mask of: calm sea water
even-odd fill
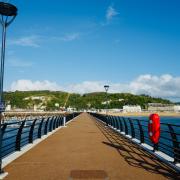
[[[160,150],[165,153],[171,156],[172,157],[174,157],[173,143],[169,128],[167,125],[161,124],[161,128],[160,126],[161,131],[159,143],[159,150]],[[171,128],[172,127],[174,131],[177,135],[176,136],[178,141],[180,142],[180,117],[160,117],[160,121],[161,123],[165,123],[172,124]],[[149,138],[148,131],[148,122],[146,122],[142,121],[141,124],[143,125],[143,129],[145,137],[145,143],[150,145],[153,146],[153,145]],[[131,117],[129,118],[144,120],[149,120],[149,117],[141,116],[137,117]],[[140,136],[138,128],[135,130],[136,138],[139,139],[140,139]],[[131,132],[130,128],[131,129],[129,123],[127,123],[128,127],[130,127],[128,128]],[[179,125],[177,126],[173,126],[174,125]]]
[[[160,117],[160,122],[163,123],[168,123],[178,125],[180,125],[180,117],[176,117],[166,116],[168,117],[164,116],[166,117]],[[137,117],[131,117],[133,118],[147,120],[149,120],[149,117],[145,116],[137,116],[139,117],[135,116]]]

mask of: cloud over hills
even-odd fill
[[[127,92],[135,94],[147,94],[155,97],[172,98],[179,98],[180,96],[180,77],[173,77],[172,75],[166,74],[159,76],[155,76],[148,74],[144,75],[141,75],[132,81],[128,83],[109,83],[110,87],[109,92],[115,93],[116,92]],[[63,86],[58,84],[59,83],[48,81],[49,80],[42,81],[20,80],[19,80],[12,82],[10,90],[13,91],[17,90],[21,91],[36,90],[51,90],[53,91],[58,90],[72,92],[79,93],[84,94],[82,93],[97,92],[104,91],[104,84],[108,82],[104,81],[85,81],[81,83],[71,84]]]

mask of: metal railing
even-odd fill
[[[142,144],[144,143],[149,145],[153,147],[153,151],[157,151],[158,150],[168,155],[173,158],[174,158],[174,164],[179,163],[180,163],[180,125],[178,125],[167,123],[160,123],[161,127],[161,131],[159,143],[155,145],[150,141],[148,133],[148,120],[143,120],[125,117],[113,116],[108,115],[108,116],[100,114],[92,113],[90,114],[92,115],[98,119],[99,119],[111,127],[126,135],[129,135],[130,138],[139,140],[139,143]]]
[[[16,151],[20,151],[22,147],[30,143],[33,143],[34,140],[40,138],[44,135],[46,135],[50,132],[61,126],[64,126],[64,116],[66,119],[66,123],[75,117],[79,115],[79,113],[71,113],[73,114],[63,115],[53,116],[37,118],[30,120],[26,120],[13,122],[9,123],[5,123],[1,125],[3,138],[2,139],[2,147],[1,152],[2,158]]]

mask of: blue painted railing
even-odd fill
[[[79,113],[73,113],[71,114],[65,115],[51,116],[47,117],[37,118],[31,120],[15,121],[17,122],[6,123],[2,124],[1,128],[2,130],[2,145],[1,152],[2,158],[16,151],[20,151],[22,147],[30,143],[33,143],[33,141],[43,136],[48,134],[50,132],[61,126],[64,126],[64,116],[66,119],[66,123],[70,121],[72,119],[79,115]]]
[[[153,151],[157,151],[158,150],[174,158],[174,164],[180,163],[180,125],[178,125],[167,123],[160,123],[161,127],[160,139],[158,144],[154,144],[150,141],[148,133],[148,120],[143,120],[125,117],[113,116],[108,115],[108,116],[100,114],[95,113],[91,113],[91,115],[92,115],[103,122],[108,126],[112,127],[114,129],[127,135],[132,139],[138,139],[140,144],[144,143],[149,145],[153,147]]]

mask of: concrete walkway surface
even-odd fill
[[[152,180],[175,179],[180,178],[173,170],[152,156],[148,154],[120,135],[109,128],[105,127],[102,123],[98,121],[93,117],[86,113],[83,113],[70,123],[67,126],[67,128],[63,128],[58,131],[19,158],[14,161],[3,169],[10,174],[4,179],[9,180],[47,180],[90,179],[128,180]]]

